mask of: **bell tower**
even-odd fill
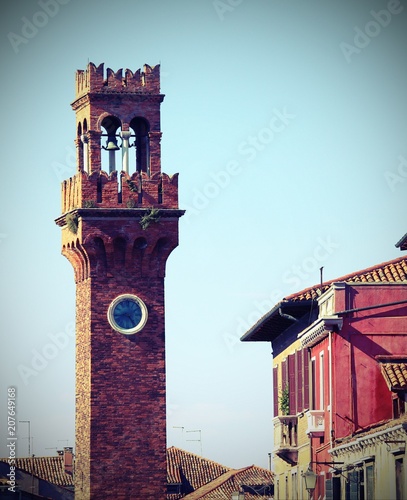
[[[160,92],[160,68],[146,65],[134,73],[129,70],[114,72],[89,62],[87,69],[76,72],[76,94],[72,107],[76,114],[77,174],[62,183],[62,215],[55,221],[62,228],[62,253],[73,266],[76,285],[76,422],[75,499],[164,499],[166,494],[166,417],[164,281],[166,261],[170,253],[178,244],[178,219],[185,212],[178,209],[178,173],[171,177],[161,172],[160,138],[160,106],[164,96]]]

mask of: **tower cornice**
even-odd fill
[[[55,222],[58,226],[63,227],[66,225],[66,217],[70,214],[80,217],[94,220],[110,218],[133,219],[137,218],[139,219],[152,210],[151,207],[149,208],[110,208],[106,209],[102,208],[77,208],[63,214],[56,219]],[[167,219],[174,218],[178,219],[185,214],[185,210],[175,209],[157,209],[157,217]]]
[[[145,102],[162,103],[165,97],[165,94],[155,94],[141,91],[139,92],[125,92],[113,89],[109,89],[108,91],[92,92],[86,94],[79,97],[72,102],[71,106],[74,111],[77,111],[88,105],[92,102],[96,102],[98,101],[103,102],[107,99],[117,98],[124,99],[128,102]]]

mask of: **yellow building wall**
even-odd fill
[[[307,427],[307,420],[306,413],[299,413],[297,423],[297,440],[298,460],[296,465],[291,465],[277,456],[274,451],[274,455],[275,489],[275,493],[274,498],[277,500],[281,499],[288,500],[302,500],[308,498],[308,494],[305,488],[305,484],[302,475],[307,469],[311,458],[310,440],[306,433]],[[277,367],[278,373],[278,397],[280,401],[282,389],[281,383],[282,379],[282,363],[289,355],[302,348],[301,343],[298,339],[273,359],[273,367]],[[276,447],[276,440],[273,446]],[[281,413],[279,408],[279,415]]]

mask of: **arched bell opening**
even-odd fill
[[[116,170],[116,152],[120,150],[118,143],[119,134],[119,130],[121,127],[121,122],[116,116],[107,116],[102,121],[101,125],[102,131],[101,137],[102,145],[101,143],[102,153],[102,170],[110,173]],[[103,143],[105,139],[105,145]]]
[[[83,151],[82,130],[82,124],[80,121],[77,126],[77,135],[76,139],[77,153],[77,160],[78,168],[79,170],[83,170],[84,166]]]
[[[132,130],[134,138],[134,144],[130,145],[135,147],[136,171],[140,173],[143,172],[147,173],[148,177],[150,174],[150,147],[149,138],[150,126],[148,121],[141,117],[134,117],[130,123],[130,127]]]
[[[87,122],[85,118],[83,124],[79,121],[77,128],[77,144],[78,150],[77,157],[79,170],[82,170],[89,173],[89,138],[87,132]]]

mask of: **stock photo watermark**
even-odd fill
[[[7,388],[7,440],[8,458],[9,472],[6,474],[7,480],[8,491],[15,493],[16,481],[16,468],[17,446],[17,414],[16,389],[13,385]]]
[[[223,21],[225,18],[225,14],[233,12],[236,8],[237,7],[242,4],[244,0],[213,0],[212,4],[213,4],[215,10],[220,20]]]
[[[185,205],[186,213],[183,220],[189,221],[190,216],[199,214],[210,205],[210,201],[214,199],[225,189],[229,186],[234,178],[243,172],[245,167],[252,162],[257,156],[261,152],[274,140],[277,134],[281,134],[297,116],[288,112],[286,108],[282,110],[274,109],[268,125],[259,130],[257,134],[248,136],[245,140],[240,143],[237,150],[240,159],[235,159],[228,162],[224,169],[209,174],[212,180],[208,182],[200,189],[194,189],[192,193],[192,205]]]
[[[18,372],[25,386],[27,386],[31,377],[36,377],[41,372],[45,370],[51,361],[55,359],[59,354],[63,350],[68,346],[70,342],[75,336],[75,325],[73,321],[67,324],[64,331],[53,334],[48,334],[50,342],[46,344],[40,349],[32,349],[32,356],[29,365],[19,364],[17,367]]]
[[[16,55],[20,50],[20,46],[26,44],[38,34],[40,30],[47,26],[48,22],[58,14],[61,6],[68,4],[72,0],[40,0],[36,3],[41,9],[37,11],[29,18],[25,16],[21,18],[22,25],[18,33],[10,32],[6,35]]]
[[[332,240],[331,235],[323,238],[319,237],[315,246],[311,254],[306,257],[299,263],[294,264],[282,274],[281,279],[282,283],[289,285],[296,289],[300,288],[303,283],[316,274],[321,267],[321,264],[328,260],[339,246],[339,244]],[[234,335],[228,332],[223,334],[223,338],[229,352],[233,352],[234,347],[240,343],[241,336],[245,333],[263,316],[267,313],[278,303],[283,299],[283,290],[277,289],[272,292],[268,298],[263,300],[254,302],[254,309],[250,312],[246,318],[238,317]]]
[[[381,33],[383,29],[388,27],[392,20],[393,16],[400,14],[404,9],[399,0],[390,0],[387,4],[387,9],[383,9],[378,11],[371,10],[370,14],[373,19],[369,20],[363,27],[355,26],[354,31],[353,46],[351,43],[343,42],[339,44],[341,50],[347,62],[350,63],[353,55],[358,54],[369,45],[373,38],[375,38]]]
[[[407,179],[407,159],[401,155],[398,158],[399,163],[395,171],[385,171],[384,176],[389,187],[392,192],[395,192],[396,188],[399,184],[404,184]]]

